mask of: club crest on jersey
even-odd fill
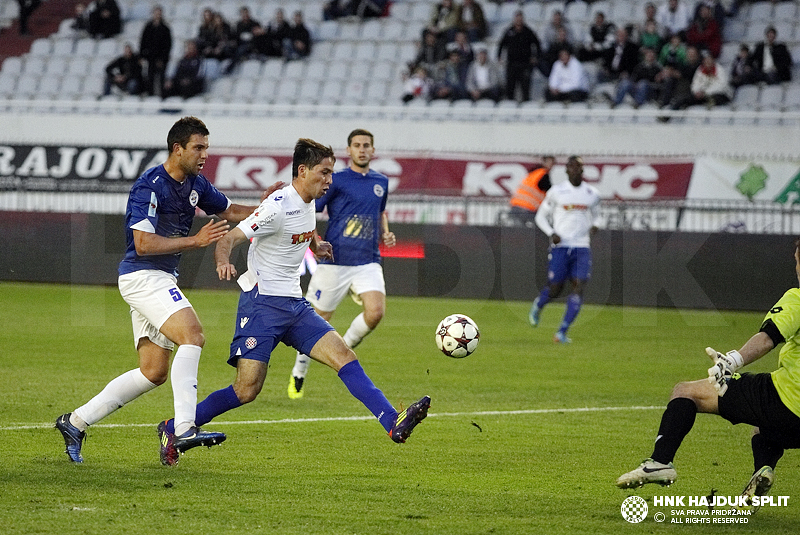
[[[311,240],[315,232],[314,230],[306,232],[292,235],[292,244],[298,244],[307,242]]]
[[[373,187],[373,191],[376,196],[381,198],[384,194],[384,188],[379,184],[375,184]]]
[[[255,337],[248,337],[245,342],[245,345],[247,349],[251,350],[255,348],[257,344],[257,341]]]
[[[199,199],[199,195],[196,190],[192,190],[189,197],[189,202],[194,208],[197,204]]]

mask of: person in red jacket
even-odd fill
[[[720,56],[722,44],[722,34],[719,26],[714,18],[711,7],[704,5],[699,8],[698,15],[691,24],[687,32],[687,43],[695,46],[701,50],[708,50],[715,59]]]

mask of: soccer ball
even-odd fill
[[[480,334],[478,327],[474,321],[466,315],[460,314],[454,314],[448,316],[440,322],[436,330],[435,339],[437,347],[447,356],[455,358],[463,358],[474,352],[479,342]]]

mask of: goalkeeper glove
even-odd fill
[[[714,365],[708,369],[708,380],[715,389],[720,397],[723,397],[728,388],[728,384],[734,373],[743,366],[743,359],[740,353],[736,350],[732,350],[723,355],[712,348],[707,347],[705,351],[710,358],[714,361]]]

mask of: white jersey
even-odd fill
[[[583,181],[577,188],[567,180],[552,187],[547,193],[535,217],[536,225],[549,237],[556,233],[562,240],[555,247],[590,247],[590,229],[598,224],[600,199],[598,190]]]
[[[244,291],[251,291],[257,282],[260,295],[291,297],[302,297],[300,282],[299,268],[316,229],[315,205],[313,201],[305,203],[293,186],[289,185],[275,192],[259,205],[256,211],[237,225],[247,238],[253,238],[248,253],[248,271],[239,277],[239,284]]]

